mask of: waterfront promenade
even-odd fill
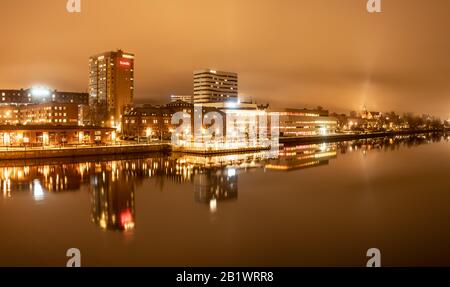
[[[228,154],[247,153],[261,151],[270,149],[270,147],[258,148],[253,147],[234,149],[217,150],[213,149],[209,150],[201,149],[173,147],[169,142],[155,142],[153,143],[129,143],[100,145],[96,144],[90,145],[62,146],[19,147],[10,146],[6,147],[0,147],[0,160],[16,160],[39,159],[51,158],[74,157],[97,156],[110,156],[128,154],[163,153],[167,153],[174,152],[207,156],[209,155]],[[406,131],[387,132],[354,134],[335,134],[324,136],[300,137],[281,137],[279,143],[284,144],[294,143],[301,144],[307,144],[344,141],[373,138],[387,137],[401,135],[408,135],[439,132],[450,132],[450,130],[428,130]]]
[[[159,152],[169,152],[171,149],[170,145],[166,143],[153,143],[149,144],[125,144],[103,145],[89,145],[67,146],[17,147],[0,147],[0,160],[34,159],[41,158],[75,157],[90,156],[104,156],[108,155],[133,154]]]

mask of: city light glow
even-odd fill
[[[32,87],[31,91],[31,95],[33,96],[40,97],[45,97],[50,96],[51,92],[48,88],[40,86],[34,86],[36,87]]]

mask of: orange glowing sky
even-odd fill
[[[205,0],[82,0],[82,14],[70,14],[66,12],[66,0],[0,0],[1,53],[0,88],[24,88],[36,84],[45,84],[59,90],[86,91],[88,82],[88,57],[99,52],[121,48],[136,54],[136,102],[165,103],[171,93],[184,94],[192,93],[192,70],[205,67],[238,72],[241,96],[263,103],[270,102],[276,106],[313,107],[319,105],[339,111],[361,108],[365,104],[371,109],[384,111],[391,110],[402,112],[432,113],[444,117],[450,115],[449,95],[450,91],[450,0],[382,0],[383,13],[375,15],[366,13],[366,0],[229,0],[225,1]]]

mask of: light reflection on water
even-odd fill
[[[146,191],[142,188],[148,180],[153,180],[156,188],[163,192],[168,182],[179,185],[183,192],[192,193],[193,202],[199,207],[206,207],[212,215],[218,212],[224,203],[238,203],[239,179],[255,171],[261,171],[269,178],[280,172],[291,173],[294,177],[299,170],[331,165],[341,157],[348,153],[359,153],[364,156],[377,151],[391,151],[449,140],[448,136],[434,135],[420,135],[418,136],[400,136],[392,138],[362,140],[350,142],[297,145],[286,145],[275,155],[267,152],[207,157],[177,154],[152,156],[148,158],[135,158],[96,160],[59,159],[51,164],[39,161],[26,163],[12,162],[0,164],[0,184],[4,201],[11,201],[19,195],[29,194],[34,202],[44,205],[50,194],[57,194],[69,192],[89,194],[91,223],[104,232],[117,232],[133,236],[134,232],[139,229],[140,214],[135,210],[138,200],[136,194]],[[229,261],[239,265],[239,261]],[[143,217],[141,222],[147,220]]]

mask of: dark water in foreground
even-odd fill
[[[0,230],[0,266],[66,266],[66,249],[74,247],[81,249],[83,266],[364,266],[367,260],[365,256],[367,249],[374,247],[381,249],[383,266],[450,265],[450,144],[448,136],[428,135],[327,144],[289,146],[282,149],[277,159],[266,158],[274,155],[264,153],[207,158],[178,155],[104,161],[89,159],[76,164],[66,160],[50,163],[0,163]]]

